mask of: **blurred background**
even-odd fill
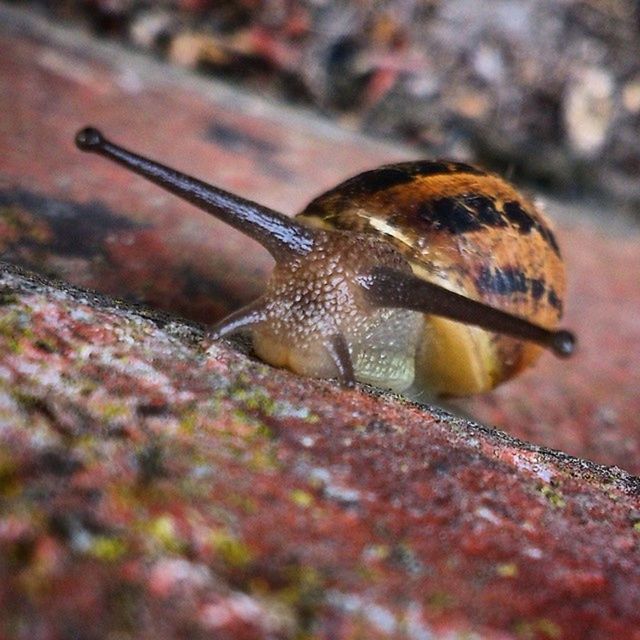
[[[358,0],[350,2],[330,0],[33,0],[11,4],[31,6],[49,16],[182,65],[312,109],[348,127],[417,145],[427,155],[472,159],[565,198],[605,199],[634,215],[640,201],[640,3],[635,0]]]

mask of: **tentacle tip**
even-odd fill
[[[76,146],[83,151],[91,151],[99,149],[105,141],[105,139],[102,134],[98,129],[91,127],[85,127],[76,133],[75,140]]]
[[[572,332],[565,330],[560,330],[555,332],[554,332],[551,346],[555,354],[560,357],[565,358],[570,357],[574,352],[576,344],[576,340],[575,336]]]

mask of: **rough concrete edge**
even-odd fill
[[[576,466],[580,469],[584,480],[587,476],[604,484],[608,484],[614,482],[617,489],[628,495],[637,495],[640,499],[640,476],[636,476],[616,465],[604,465],[585,458],[581,458],[556,449],[546,447],[517,438],[495,427],[478,422],[470,418],[459,416],[436,405],[423,404],[380,390],[371,389],[369,392],[405,405],[413,407],[421,411],[427,411],[434,417],[445,422],[451,427],[468,432],[469,436],[473,437],[479,434],[486,438],[494,441],[496,446],[500,445],[536,455],[541,463],[551,462],[559,469],[572,476],[578,477]]]
[[[487,443],[536,455],[538,463],[549,463],[571,476],[579,477],[615,488],[625,494],[640,496],[640,478],[616,466],[608,466],[518,439],[493,427],[457,416],[442,408],[409,400],[396,394],[364,385],[357,385],[363,393],[400,406],[446,423],[448,427],[467,434],[470,439],[479,437]],[[63,281],[50,279],[8,262],[0,261],[0,287],[7,288],[1,281],[7,276],[19,280],[10,291],[28,295],[37,293],[62,294],[81,304],[91,303],[102,310],[113,313],[132,314],[151,322],[192,350],[205,352],[200,343],[206,338],[206,328],[194,322],[140,305],[110,297],[96,292],[71,285]],[[242,341],[224,340],[225,347],[231,350],[239,357],[247,357],[246,350],[242,348]]]
[[[163,311],[150,308],[135,302],[109,296],[87,288],[77,287],[63,280],[52,278],[28,269],[20,265],[0,259],[0,278],[6,274],[22,279],[22,284],[15,290],[19,293],[29,295],[43,292],[52,293],[62,293],[80,304],[90,304],[104,311],[119,314],[133,314],[150,321],[159,329],[163,330],[170,334],[175,334],[192,347],[204,338],[206,334],[206,327],[196,322]],[[173,332],[171,326],[180,327]],[[0,288],[0,294],[4,291]]]

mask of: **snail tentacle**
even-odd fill
[[[186,200],[256,240],[266,248],[277,261],[292,259],[296,256],[305,255],[313,249],[317,238],[322,232],[312,229],[274,210],[196,179],[143,156],[134,153],[106,139],[100,131],[92,127],[86,127],[78,132],[75,139],[77,147],[83,151],[97,153],[125,167],[170,192]]]
[[[356,381],[353,364],[347,341],[342,333],[336,333],[330,337],[325,344],[327,350],[335,364],[338,371],[338,376],[342,385],[348,388],[354,388]]]
[[[358,279],[359,283],[372,303],[379,307],[401,308],[443,317],[511,336],[519,339],[531,341],[551,350],[559,357],[567,357],[573,354],[575,346],[575,336],[570,332],[563,329],[552,331],[518,317],[464,296],[413,275],[385,267],[376,267],[368,274]]]
[[[263,301],[259,299],[233,312],[214,325],[210,332],[210,337],[215,340],[254,327],[267,319]]]

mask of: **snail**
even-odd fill
[[[277,262],[263,295],[213,326],[214,339],[242,331],[250,333],[255,353],[265,362],[309,377],[336,378],[349,388],[359,381],[405,393],[412,386],[434,395],[468,395],[489,390],[535,362],[544,347],[565,358],[574,351],[575,339],[571,332],[556,328],[561,316],[565,289],[564,266],[556,240],[545,215],[504,179],[471,165],[449,161],[418,161],[387,165],[355,176],[313,200],[295,219],[200,181],[111,143],[97,130],[88,126],[77,133],[76,144],[81,150],[101,154],[188,201],[261,243]]]

